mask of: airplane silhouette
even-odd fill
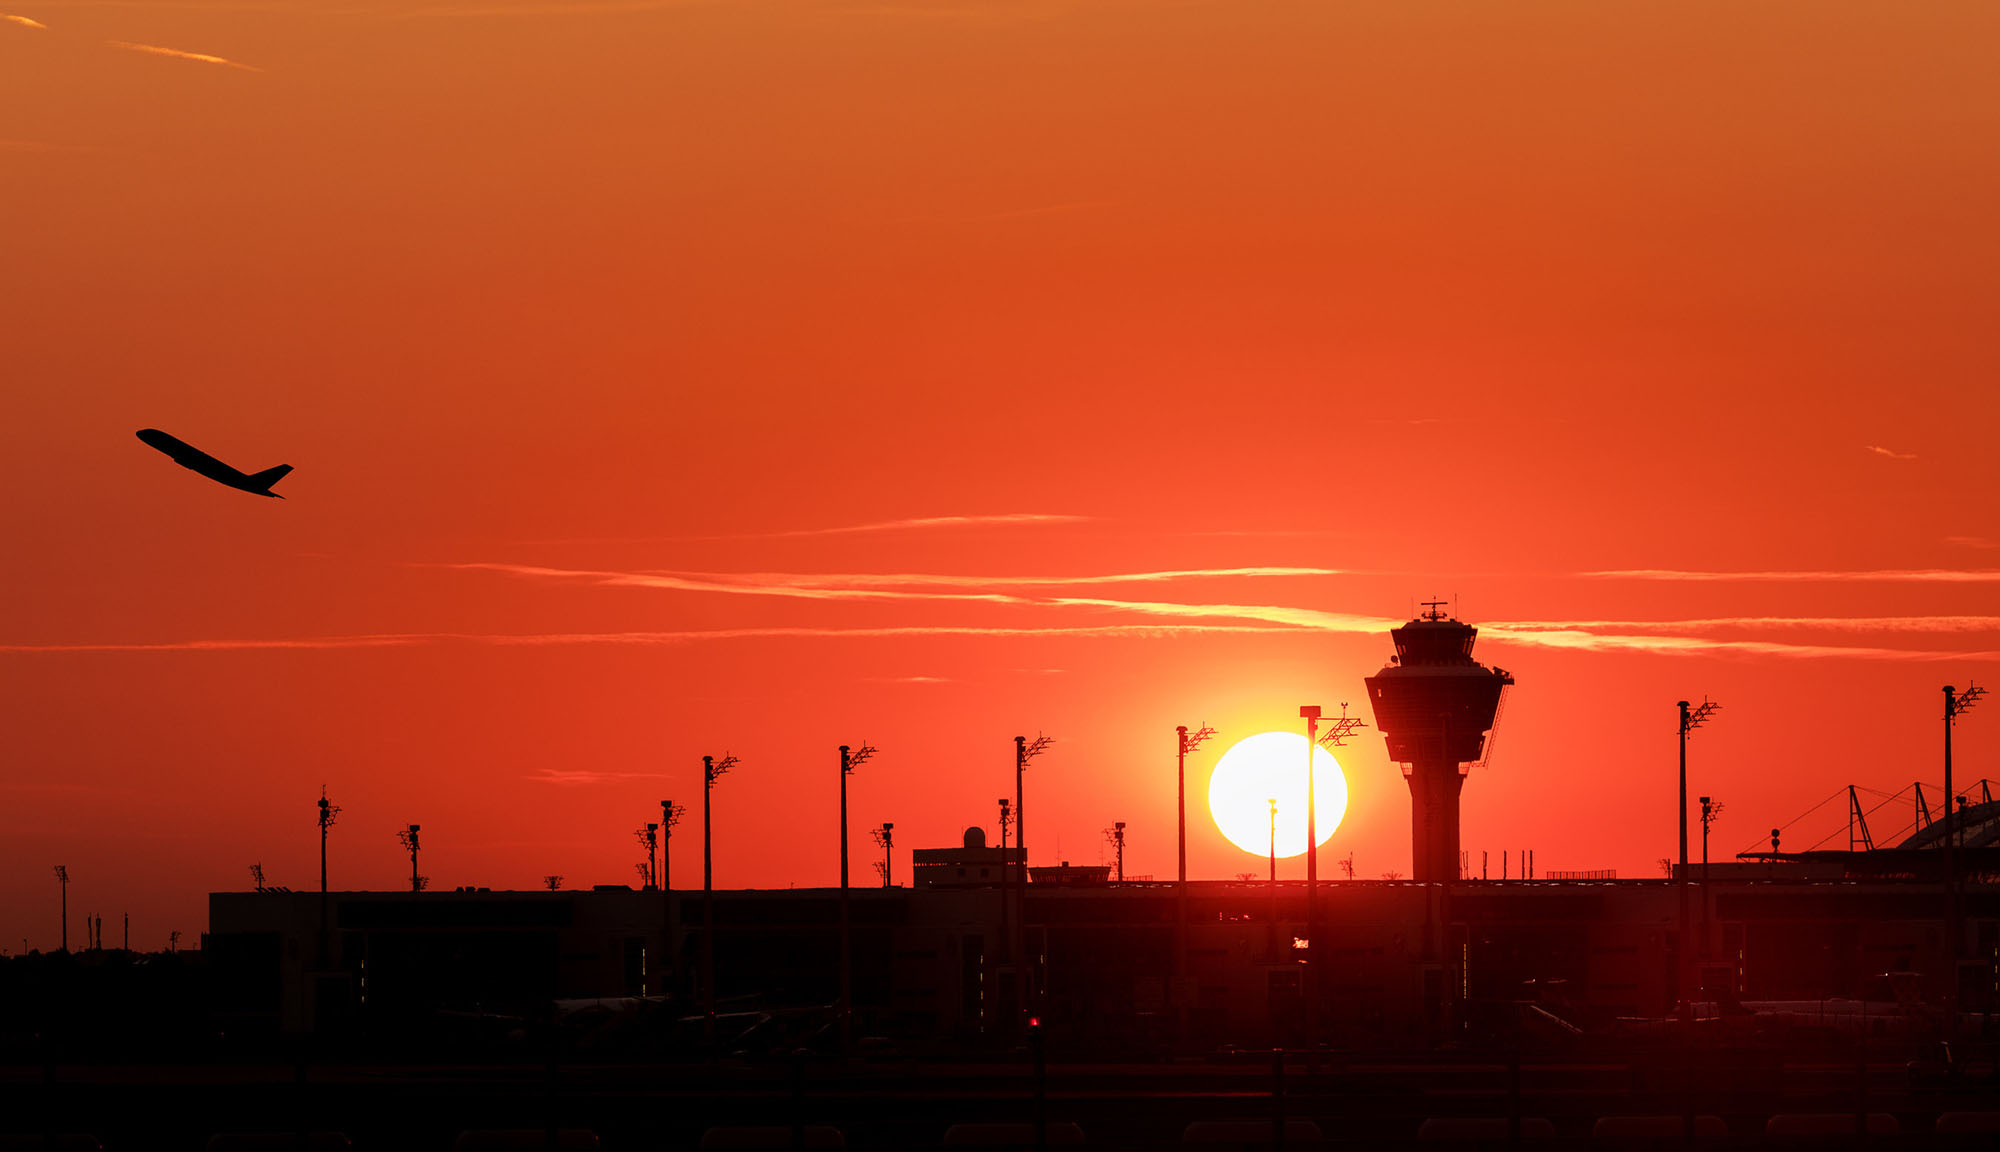
[[[180,465],[224,485],[254,494],[274,498],[283,498],[269,489],[293,469],[291,465],[281,465],[253,474],[245,474],[196,449],[175,437],[159,430],[149,428],[140,430],[135,434],[141,441],[167,455]]]

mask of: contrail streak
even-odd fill
[[[640,779],[667,779],[666,773],[613,772],[589,770],[570,770],[545,768],[521,778],[533,781],[567,786],[588,785],[612,781]]]
[[[932,625],[846,628],[799,626],[677,631],[634,631],[599,633],[422,633],[321,637],[284,640],[202,640],[173,642],[24,645],[0,645],[0,654],[207,652],[287,650],[335,650],[463,643],[502,646],[622,645],[643,646],[677,645],[719,640],[782,638],[866,638],[948,636],[1032,637],[1147,637],[1205,634],[1282,633],[1296,629],[1254,625],[1178,624],[1122,624],[1090,626],[1007,627]]]
[[[263,69],[218,56],[181,50],[159,46],[127,42],[109,41],[108,45],[115,48],[172,58],[219,65],[252,72],[262,72]]]
[[[1619,620],[1497,621],[1479,625],[1484,629],[1519,631],[1602,630],[1673,631],[1727,629],[1785,629],[1856,632],[1969,633],[2000,630],[2000,616],[1811,617],[1757,617],[1745,616],[1653,621]]]
[[[1240,567],[1230,568],[1167,570],[1075,576],[992,576],[903,573],[858,574],[854,573],[805,574],[793,573],[744,573],[740,574],[661,570],[644,573],[723,583],[738,581],[778,588],[991,587],[1070,586],[1106,584],[1163,582],[1185,579],[1248,577],[1326,576],[1345,575],[1345,570],[1307,567]]]
[[[794,538],[940,528],[1078,523],[1089,521],[1091,517],[1065,514],[1011,513],[1007,514],[942,516],[903,519],[824,528],[782,531],[727,538]]]
[[[2000,569],[1970,570],[1923,569],[1911,570],[1813,570],[1724,572],[1653,569],[1590,571],[1578,573],[1580,577],[1598,579],[1624,579],[1656,581],[1719,582],[1733,581],[1756,582],[1902,582],[1983,583],[2000,582]]]
[[[35,20],[22,16],[0,13],[0,19],[9,22],[32,29],[46,30],[47,26]]]
[[[447,569],[495,571],[521,577],[578,582],[610,587],[627,587],[815,599],[874,600],[941,600],[1020,604],[1034,601],[999,593],[928,592],[859,588],[827,587],[813,584],[779,585],[736,583],[712,577],[699,578],[661,573],[559,569],[496,563],[462,563],[435,565]]]

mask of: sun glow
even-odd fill
[[[1209,784],[1209,807],[1217,826],[1226,838],[1245,851],[1264,857],[1272,851],[1273,833],[1270,801],[1276,799],[1275,854],[1289,859],[1307,851],[1306,790],[1306,737],[1294,732],[1266,732],[1237,741],[1217,762]],[[1320,844],[1326,843],[1342,820],[1349,798],[1343,770],[1331,752],[1321,747],[1313,749],[1313,787],[1316,794],[1316,830]]]

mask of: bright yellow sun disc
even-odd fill
[[[1301,733],[1267,732],[1239,740],[1218,761],[1210,780],[1208,805],[1222,835],[1247,852],[1266,857],[1273,849],[1272,800],[1276,799],[1275,850],[1278,857],[1296,857],[1307,850],[1307,740]],[[1312,748],[1313,789],[1316,793],[1316,834],[1323,845],[1332,835],[1345,814],[1349,795],[1344,774],[1334,755],[1323,747]]]

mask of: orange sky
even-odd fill
[[[837,744],[881,747],[852,781],[856,882],[868,882],[866,827],[893,820],[901,847],[948,844],[1010,790],[1012,735],[1053,735],[1028,784],[1034,856],[1097,862],[1110,823],[1128,821],[1128,872],[1172,875],[1173,725],[1209,722],[1231,737],[1295,725],[1299,704],[1354,702],[1390,650],[1380,624],[1439,594],[1484,630],[1479,655],[1517,675],[1494,759],[1465,788],[1464,846],[1537,850],[1538,866],[1650,875],[1673,847],[1674,700],[1713,695],[1727,710],[1695,739],[1692,790],[1725,800],[1715,853],[1743,850],[1849,781],[1886,791],[1939,777],[1941,684],[2000,679],[2000,525],[1993,510],[2000,204],[2000,11],[1987,3],[884,2],[0,2],[0,522],[7,768],[0,786],[0,945],[56,943],[55,862],[70,867],[72,915],[135,913],[135,945],[203,928],[206,891],[246,886],[250,862],[296,889],[317,883],[312,809],[323,781],[344,811],[333,842],[336,886],[393,888],[406,871],[393,830],[419,821],[435,886],[632,881],[633,830],[665,796],[698,804],[701,753],[743,757],[717,791],[716,879],[729,887],[833,882]],[[1350,753],[1351,816],[1328,848],[1370,876],[1408,868],[1408,796],[1372,729]],[[292,463],[278,503],[208,484],[131,437],[150,425],[248,470]],[[2000,774],[2000,703],[1961,724],[1959,779]],[[1260,866],[1196,819],[1192,870],[1218,879]],[[699,877],[699,818],[676,838],[676,879]],[[1658,569],[1788,575],[1692,581],[1599,573]],[[1324,569],[1093,583],[1120,573]]]

